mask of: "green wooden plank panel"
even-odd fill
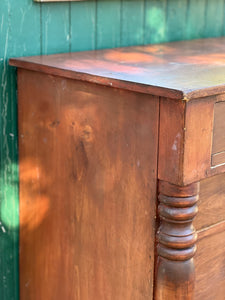
[[[145,44],[154,43],[158,43],[166,41],[167,37],[166,36],[166,22],[167,4],[167,0],[146,0],[145,11],[145,25],[144,42]]]
[[[40,4],[35,3],[29,0],[18,0],[14,1],[12,0],[8,0],[11,6],[10,11],[10,25],[11,29],[10,34],[10,48],[9,50],[10,56],[25,56],[38,54],[40,51]]]
[[[189,0],[188,5],[187,12],[186,31],[186,38],[188,39],[203,38],[205,34],[205,20],[206,4],[207,0]]]
[[[122,5],[121,28],[121,46],[138,45],[143,44],[144,40],[144,14],[145,4],[144,0],[138,0],[140,1],[132,0],[122,0],[121,5]]]
[[[207,3],[205,15],[205,30],[204,37],[209,37],[207,36],[216,37],[220,36],[223,34],[223,30],[224,18],[223,20],[225,7],[224,4],[224,0],[219,0],[215,1],[207,0],[206,4]]]
[[[18,275],[18,230],[19,224],[18,211],[18,175],[17,152],[17,110],[16,87],[16,70],[8,66],[8,58],[15,56],[23,56],[40,53],[40,6],[28,0],[1,0],[0,5],[1,18],[0,33],[0,98],[1,102],[0,127],[0,223],[0,283],[0,300],[19,300]]]
[[[119,0],[97,0],[97,25],[96,42],[96,46],[98,49],[105,48],[118,47],[120,46],[121,38],[120,30],[121,20],[121,1]]]
[[[0,58],[0,101],[1,105],[0,124],[0,279],[0,300],[17,300],[19,296],[18,295],[18,191],[17,156],[17,141],[15,124],[16,126],[16,114],[13,113],[15,104],[13,95],[15,95],[16,91],[15,86],[11,84],[11,73],[8,66],[6,57],[5,55]],[[7,54],[8,47],[7,40],[9,36],[6,29],[6,32],[1,31],[1,46],[4,45],[5,54]],[[1,4],[0,7],[1,11],[5,18],[7,15],[6,11],[3,12]],[[5,43],[3,44],[2,43],[5,37]]]
[[[18,299],[18,246],[18,229],[19,225],[18,194],[18,177],[17,154],[17,124],[16,99],[15,70],[9,68],[6,57],[0,63],[0,98],[1,102],[0,129],[0,279],[0,300]]]
[[[168,0],[167,3],[167,11],[166,32],[166,40],[169,41],[173,41],[182,40],[186,38],[186,16],[188,5],[187,6],[188,2],[187,0]]]
[[[222,35],[225,36],[225,0],[224,0],[224,4],[223,17],[223,31]]]
[[[71,51],[92,50],[96,48],[96,0],[92,0],[87,2],[79,2],[75,3],[75,2],[71,3]]]
[[[67,52],[70,50],[70,3],[58,3],[48,3],[42,4],[41,9],[41,27],[42,49],[42,54],[49,54]]]

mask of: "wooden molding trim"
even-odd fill
[[[156,279],[155,300],[175,299],[184,299],[182,300],[192,299],[194,288],[194,266],[193,257],[196,251],[197,234],[193,226],[193,220],[197,213],[198,212],[197,203],[199,196],[199,183],[194,183],[183,187],[174,185],[167,182],[159,181],[159,200],[158,211],[160,223],[156,238],[157,242],[157,254]]]

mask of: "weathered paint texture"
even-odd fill
[[[45,4],[35,3],[31,0],[0,0],[0,7],[0,223],[0,300],[18,300],[19,296],[18,283],[18,180],[17,153],[17,108],[16,85],[16,70],[8,66],[8,58],[12,57],[85,50],[162,42],[205,37],[223,36],[225,32],[225,0],[212,1],[208,0],[90,0],[82,2],[62,3],[51,3]]]

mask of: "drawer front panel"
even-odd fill
[[[225,294],[225,250],[224,246],[225,236],[225,222],[199,233],[199,238],[197,252],[195,258],[196,274],[195,291],[195,295],[194,300],[224,300]]]
[[[216,102],[214,106],[214,121],[213,134],[212,155],[212,166],[216,166],[218,165],[225,164],[225,102]]]
[[[199,207],[199,211],[194,221],[195,228],[198,230],[207,227],[225,220],[225,174],[221,174],[202,180],[200,183],[200,190]]]

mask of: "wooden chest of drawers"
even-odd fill
[[[151,300],[189,299],[202,300],[225,300],[225,173],[225,107],[225,38],[123,48],[79,53],[11,59],[10,64],[18,68],[19,154],[20,186],[20,300]]]

